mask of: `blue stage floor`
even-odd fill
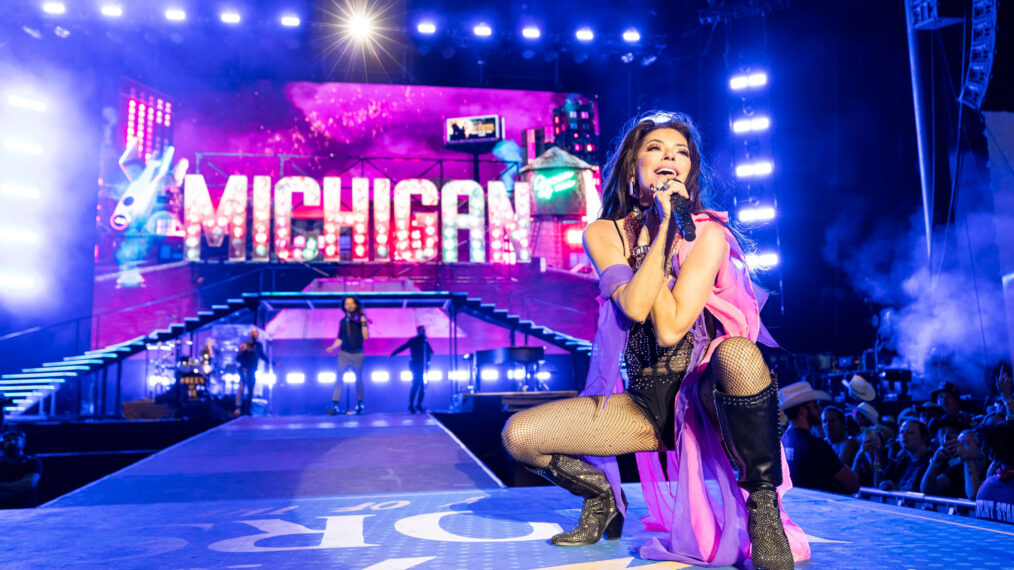
[[[432,418],[407,415],[336,417],[243,418],[205,433],[35,510],[0,511],[0,565],[4,568],[253,568],[460,569],[547,568],[576,570],[634,568],[669,569],[687,566],[636,559],[636,548],[649,535],[636,520],[646,512],[638,484],[625,486],[632,510],[622,540],[576,548],[552,547],[547,538],[575,522],[580,502],[556,487],[504,488]],[[790,515],[811,535],[813,556],[807,568],[1014,568],[1014,527],[796,489],[784,500]]]

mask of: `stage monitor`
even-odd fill
[[[450,145],[468,145],[478,143],[494,143],[504,139],[503,118],[498,115],[485,115],[468,117],[450,118],[445,120],[445,144]]]

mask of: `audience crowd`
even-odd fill
[[[859,491],[859,486],[976,501],[976,516],[1014,524],[1014,397],[1009,369],[1004,366],[996,376],[996,395],[989,397],[982,408],[975,408],[970,397],[962,395],[954,384],[945,382],[932,392],[930,400],[902,410],[897,418],[879,415],[876,387],[860,374],[842,382],[845,395],[844,405],[835,402],[827,392],[815,389],[805,381],[782,386],[779,393],[784,425],[782,443],[794,486],[852,495]]]

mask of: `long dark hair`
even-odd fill
[[[716,215],[715,178],[712,168],[701,157],[701,137],[700,132],[690,117],[683,113],[652,111],[631,118],[623,127],[624,134],[619,138],[616,146],[609,156],[604,167],[604,180],[602,191],[602,211],[599,219],[620,219],[629,214],[638,202],[628,194],[628,182],[637,176],[637,155],[648,134],[658,129],[668,128],[678,131],[686,138],[690,153],[691,167],[685,183],[689,196],[691,214],[703,213],[730,230],[743,250],[753,249],[753,243],[733,224],[724,222]]]
[[[345,302],[349,299],[353,300],[356,306],[355,310],[350,314],[346,313],[356,321],[362,321],[365,317],[362,303],[357,297],[353,296],[345,296],[342,301],[342,308],[344,312]]]

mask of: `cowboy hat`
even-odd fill
[[[789,385],[779,390],[779,406],[780,410],[785,410],[809,401],[824,400],[831,400],[830,395],[824,391],[814,390],[810,384],[805,381],[800,381]]]
[[[872,405],[867,402],[861,402],[855,409],[856,412],[862,415],[875,425],[879,423],[880,414]]]
[[[861,375],[855,374],[851,379],[847,380],[843,379],[841,383],[848,391],[851,395],[866,402],[870,402],[876,398],[877,392],[875,387]]]

